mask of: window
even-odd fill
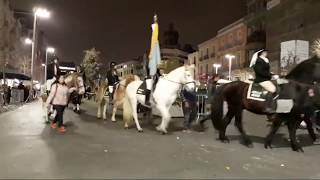
[[[133,74],[133,69],[131,69],[131,74]]]
[[[209,70],[208,64],[206,64],[206,72],[204,73],[208,74]]]

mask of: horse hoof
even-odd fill
[[[294,146],[292,147],[293,151],[300,152],[304,152],[303,148],[299,146]]]
[[[247,144],[245,145],[249,148],[253,148],[254,147],[253,144]]]
[[[226,137],[224,138],[220,138],[220,141],[223,143],[230,143],[230,140]]]
[[[138,132],[141,133],[143,132],[143,129],[139,129]]]
[[[272,149],[271,142],[265,142],[264,147],[266,149]]]
[[[115,121],[117,120],[112,120],[113,123],[117,122]]]
[[[249,148],[253,148],[253,144],[251,140],[247,139],[248,140],[244,140],[244,145],[248,147]]]

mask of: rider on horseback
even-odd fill
[[[268,58],[267,57],[268,53],[267,50],[263,49],[255,53],[252,58],[250,65],[251,68],[252,66],[255,73],[255,78],[254,82],[259,84],[262,87],[269,92],[267,96],[267,102],[268,106],[266,109],[266,113],[274,113],[276,108],[276,104],[274,100],[274,96],[275,98],[277,94],[276,91],[277,91],[276,87],[271,81],[272,77],[272,73],[270,71],[270,63]]]
[[[47,73],[47,80],[49,80],[49,85],[47,85],[47,92],[48,94],[50,90],[53,83],[54,82],[59,79],[56,78],[59,77],[61,75],[61,71],[59,67],[59,61],[58,57],[56,57],[54,58],[52,63],[48,64]]]
[[[114,95],[115,86],[118,84],[119,80],[119,76],[118,78],[117,72],[115,68],[116,63],[115,62],[111,62],[110,64],[110,68],[107,72],[107,76],[108,84],[109,94],[111,98],[112,100],[113,98],[113,93]]]

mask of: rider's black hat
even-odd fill
[[[115,62],[111,62],[110,65],[110,67],[113,67],[117,64]]]
[[[262,50],[258,51],[258,56],[259,56],[264,52],[268,52],[268,50],[266,49],[260,49]]]

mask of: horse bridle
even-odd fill
[[[166,77],[162,77],[160,78],[170,82],[178,84],[182,86],[182,90],[184,87],[185,86],[189,84],[194,84],[195,86],[196,82],[195,80],[185,83],[176,82],[169,79],[164,78]]]

